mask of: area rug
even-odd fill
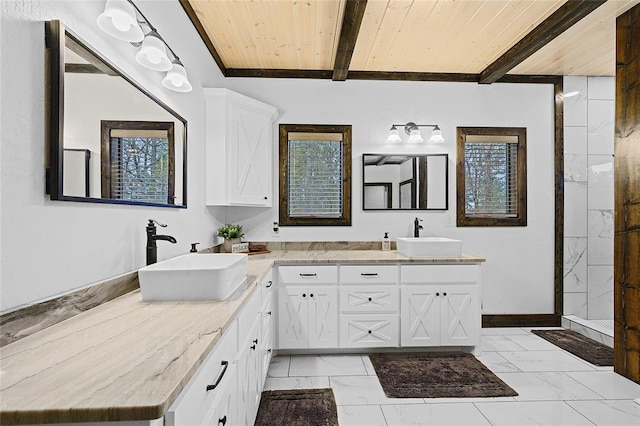
[[[274,425],[285,426],[338,426],[337,410],[333,391],[328,388],[322,389],[308,389],[263,391],[255,426],[270,426]]]
[[[471,354],[465,353],[412,353],[410,354],[373,354],[369,356],[386,395],[393,398],[441,398],[498,397],[517,396],[518,394]]]
[[[576,332],[572,330],[563,329],[559,330],[530,330],[535,334],[561,348],[597,366],[613,366],[614,353],[612,348]]]

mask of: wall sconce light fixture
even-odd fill
[[[192,88],[187,76],[186,70],[176,54],[160,35],[155,28],[131,0],[107,0],[104,11],[97,17],[97,24],[99,28],[109,35],[117,39],[129,42],[140,49],[136,55],[136,62],[150,70],[168,72],[162,81],[163,86],[170,90],[178,92],[190,92]],[[146,33],[142,28],[147,27]],[[169,57],[170,52],[173,58]]]
[[[433,129],[430,137],[427,143],[443,143],[444,141],[441,130],[437,124],[417,124],[413,122],[409,122],[405,124],[393,124],[389,132],[386,142],[389,143],[398,143],[402,141],[398,128],[396,126],[404,127],[404,131],[409,137],[406,143],[422,143],[424,140],[418,127],[432,127]]]

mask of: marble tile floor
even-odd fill
[[[272,360],[264,390],[329,387],[333,389],[337,405],[340,426],[465,425],[640,425],[640,403],[640,385],[614,373],[612,367],[596,367],[532,334],[528,328],[482,329],[482,355],[478,358],[497,375],[519,393],[518,397],[486,398],[395,399],[386,397],[367,355],[279,355]]]

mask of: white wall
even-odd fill
[[[554,215],[553,140],[553,89],[551,85],[450,83],[357,81],[335,82],[323,80],[243,79],[229,79],[224,83],[231,89],[278,107],[280,114],[277,123],[351,124],[353,128],[352,227],[280,227],[279,237],[272,235],[271,223],[278,220],[277,207],[267,209],[229,208],[226,216],[245,225],[248,240],[319,241],[379,240],[387,231],[392,238],[411,235],[413,218],[417,216],[425,220],[423,235],[439,235],[463,239],[463,251],[488,258],[484,270],[484,314],[553,313]],[[528,186],[528,227],[476,228],[455,228],[455,150],[456,126],[514,126],[527,127]],[[362,154],[372,152],[396,152],[417,149],[430,153],[448,152],[450,161],[449,210],[445,212],[382,212],[362,210],[361,169]],[[407,122],[438,123],[447,142],[441,145],[384,145],[390,124]],[[274,165],[277,169],[277,125],[274,131]],[[279,191],[274,180],[274,191]]]
[[[189,95],[170,92],[161,86],[161,73],[146,70],[135,63],[133,46],[111,38],[98,29],[94,22],[104,7],[104,1],[69,1],[3,0],[1,4],[0,42],[2,103],[0,107],[1,148],[0,213],[0,312],[6,312],[26,304],[83,287],[95,282],[139,268],[145,263],[145,227],[148,217],[170,224],[164,231],[178,239],[178,245],[159,241],[158,256],[163,259],[188,252],[191,242],[201,242],[203,247],[212,245],[214,231],[224,219],[225,210],[204,208],[204,98],[201,87],[220,85],[222,77],[209,53],[177,1],[136,1],[136,3],[180,57],[188,71],[194,90]],[[188,120],[188,209],[176,209],[50,201],[45,193],[44,178],[45,145],[44,20],[58,19],[90,45],[109,58],[131,77]]]
[[[414,216],[424,219],[425,235],[432,234],[462,238],[465,251],[488,258],[484,270],[484,313],[553,313],[553,91],[550,85],[480,85],[468,83],[390,82],[253,79],[224,79],[177,1],[135,1],[182,59],[195,90],[189,94],[176,94],[161,87],[161,74],[142,69],[133,59],[135,48],[110,38],[97,29],[94,21],[105,5],[103,1],[54,1],[15,0],[2,2],[0,86],[2,90],[1,120],[0,225],[0,313],[138,268],[144,264],[145,222],[150,216],[170,225],[165,231],[178,239],[178,245],[159,243],[160,260],[187,252],[190,242],[212,243],[214,229],[228,218],[245,225],[248,240],[380,240],[386,231],[393,237],[410,235]],[[44,189],[44,20],[61,19],[74,32],[188,120],[188,209],[184,210],[49,201]],[[204,99],[201,88],[225,86],[280,108],[279,123],[353,124],[353,227],[280,228],[280,237],[271,236],[271,223],[278,220],[277,208],[265,209],[204,207]],[[528,227],[519,228],[455,228],[455,130],[456,126],[523,126],[528,128]],[[406,150],[406,146],[385,147],[384,143],[391,122],[439,123],[448,142],[440,146],[420,146],[422,152],[447,152],[450,156],[450,210],[446,212],[363,212],[361,206],[361,153]],[[277,125],[274,129],[274,143],[277,147]]]

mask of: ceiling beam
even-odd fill
[[[332,79],[335,81],[342,81],[346,80],[350,64],[367,3],[367,0],[347,0],[345,8],[340,36],[334,64]]]
[[[189,0],[179,0],[179,1],[187,15],[199,34],[203,42],[206,46],[213,57],[221,72],[226,78],[228,69],[226,67],[221,57],[215,48],[204,27],[197,15],[197,12],[193,8]]]
[[[480,73],[480,84],[489,84],[497,81],[508,72],[565,31],[571,27],[604,3],[607,0],[569,0],[518,42],[499,58],[491,64]]]

